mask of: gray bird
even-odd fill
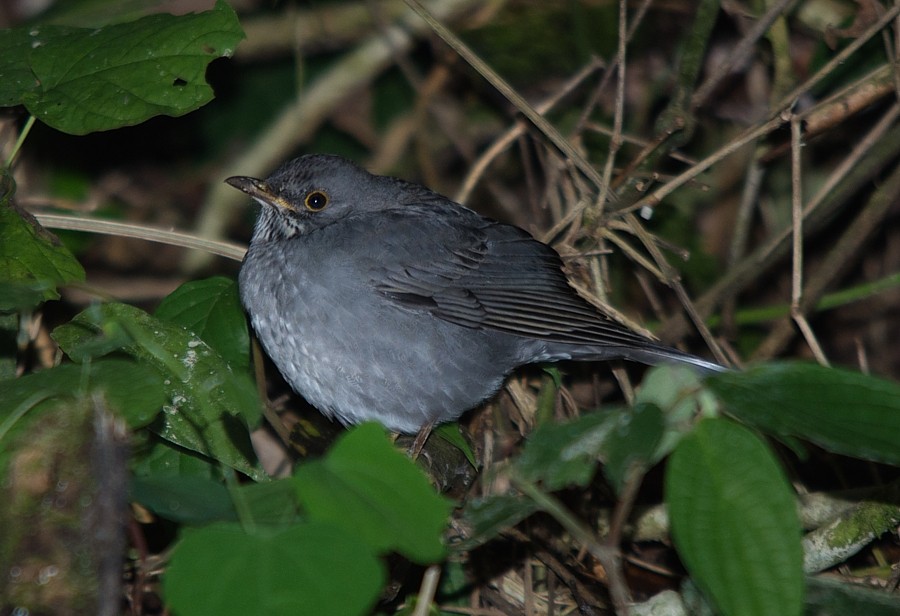
[[[490,220],[422,186],[393,178],[373,175],[341,157],[310,154],[285,163],[265,180],[235,176],[225,180],[263,205],[239,275],[240,296],[259,341],[292,388],[323,413],[348,425],[374,419],[394,432],[413,433],[454,419],[494,395],[512,370],[525,364],[566,360],[590,361],[624,359],[646,363],[683,362],[708,372],[724,370],[719,365],[653,342],[613,321],[576,293],[565,278],[559,254],[518,227]]]

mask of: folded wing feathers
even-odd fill
[[[592,306],[572,289],[561,269],[561,259],[551,248],[541,245],[542,250],[535,250],[536,241],[517,229],[516,236],[507,237],[510,228],[500,224],[496,229],[487,227],[488,235],[502,234],[488,241],[483,237],[467,246],[449,251],[448,258],[382,272],[375,285],[380,292],[411,308],[424,308],[438,317],[465,327],[487,328],[559,342],[579,344],[631,344],[652,343],[644,337],[613,321]]]

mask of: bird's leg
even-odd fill
[[[431,433],[435,422],[431,421],[421,427],[408,451],[408,454],[412,460],[416,460],[421,452]]]

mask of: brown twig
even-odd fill
[[[744,63],[754,51],[754,47],[759,40],[769,29],[776,19],[788,12],[789,6],[797,0],[778,0],[758,19],[726,57],[724,61],[717,65],[702,84],[697,89],[691,99],[692,108],[698,108],[705,104],[712,93],[719,84],[731,71],[734,67]]]
[[[846,230],[823,261],[813,276],[809,278],[803,289],[802,297],[796,312],[805,315],[811,310],[827,288],[834,280],[839,279],[855,259],[858,252],[864,243],[877,228],[897,201],[897,195],[900,195],[900,166],[893,169],[890,175],[877,189],[857,217]],[[754,353],[755,358],[769,358],[778,353],[787,343],[794,334],[790,320],[781,320]]]

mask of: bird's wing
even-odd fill
[[[434,216],[434,211],[417,216],[413,207],[381,219],[391,227],[390,240],[390,265],[373,269],[372,283],[380,293],[408,309],[424,310],[439,318],[465,327],[490,329],[560,343],[621,346],[644,346],[653,342],[612,320],[579,296],[566,280],[559,255],[551,248],[539,242],[519,228],[486,219],[459,207],[443,216]]]

